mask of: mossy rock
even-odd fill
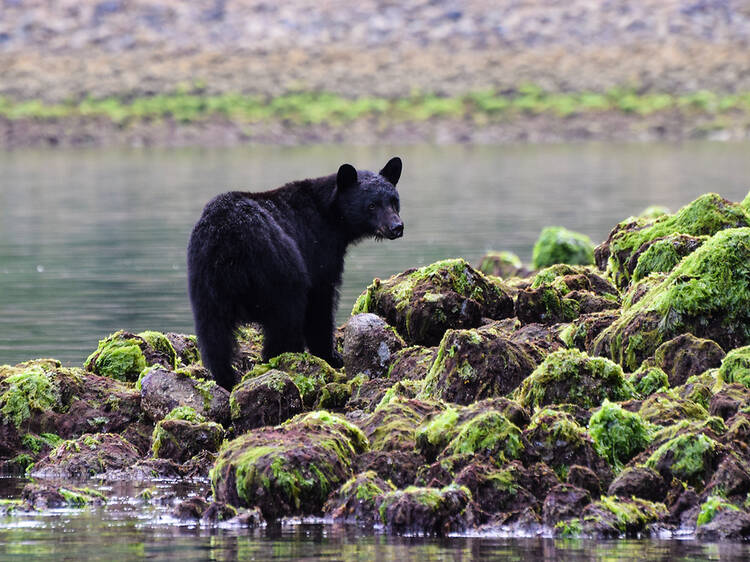
[[[702,489],[715,469],[724,451],[720,444],[703,433],[697,434],[684,433],[660,445],[649,457],[645,464],[659,472],[668,482],[672,478],[676,478],[696,487],[696,489]]]
[[[726,354],[722,348],[715,342],[711,340],[697,337],[690,333],[685,333],[665,342],[656,349],[653,357],[644,362],[643,365],[655,365],[659,367],[667,374],[670,386],[675,387],[684,384],[689,377],[698,375],[708,370],[719,366]]]
[[[727,201],[715,193],[710,193],[701,196],[681,209],[673,215],[662,215],[656,218],[644,217],[628,219],[618,224],[611,232],[607,240],[595,250],[597,265],[602,269],[606,269],[621,288],[627,285],[638,262],[636,255],[647,253],[647,248],[656,241],[677,234],[689,235],[693,237],[710,236],[726,229],[750,226],[750,220],[746,211],[741,205]],[[647,268],[644,261],[644,274]],[[690,243],[684,245],[689,248]]]
[[[647,242],[633,254],[627,265],[627,270],[632,273],[630,282],[636,282],[655,272],[662,273],[668,273],[681,261],[683,257],[693,252],[709,238],[705,236],[691,236],[684,234],[674,234]]]
[[[533,416],[530,423],[523,433],[524,438],[529,445],[529,451],[553,469],[561,479],[565,479],[570,466],[578,465],[590,468],[605,486],[612,480],[612,472],[605,458],[597,452],[593,441],[584,428],[569,414],[557,410],[543,409]]]
[[[527,275],[528,271],[523,265],[520,259],[515,253],[508,251],[490,251],[483,256],[480,261],[477,269],[484,274],[500,277],[504,279],[514,277],[523,277]]]
[[[355,475],[329,497],[322,511],[336,522],[367,524],[374,524],[380,521],[379,507],[385,494],[395,491],[395,486],[391,483],[378,476],[376,472],[370,470]]]
[[[45,457],[36,463],[31,471],[30,475],[35,478],[77,479],[90,477],[112,470],[124,469],[131,466],[141,457],[134,446],[128,442],[120,435],[103,433],[104,434],[86,434],[76,439],[64,441],[56,447]]]
[[[425,381],[405,379],[407,380],[396,382],[388,389],[379,403],[376,407],[376,410],[380,409],[384,407],[393,400],[397,398],[408,399],[416,398],[422,388]]]
[[[375,314],[365,313],[351,316],[343,328],[343,358],[345,371],[350,377],[362,373],[371,378],[383,377],[387,374],[393,355],[405,347],[404,341],[398,334],[395,329],[387,325],[384,320]]]
[[[195,421],[166,416],[168,417],[156,423],[152,436],[152,453],[155,458],[171,459],[178,463],[184,463],[205,450],[210,453],[216,453],[224,439],[225,432],[222,426],[214,422],[202,421]]]
[[[644,359],[652,355],[661,344],[679,335],[690,332],[697,337],[711,339],[725,349],[733,349],[750,343],[750,234],[750,228],[736,228],[722,231],[713,236],[694,252],[683,259],[664,280],[655,285],[634,305],[623,308],[622,315],[596,339],[594,353],[607,356],[629,370],[636,370]]]
[[[266,363],[257,365],[243,377],[243,382],[264,374],[273,369],[287,373],[299,390],[303,404],[307,408],[314,407],[319,398],[320,392],[325,385],[332,382],[345,382],[347,377],[332,367],[324,360],[308,353],[297,353],[287,352],[271,359]]]
[[[415,431],[427,416],[432,415],[442,410],[442,406],[434,402],[411,399],[406,399],[397,397],[377,409],[371,414],[356,422],[370,441],[372,451],[393,451],[400,450],[409,451],[415,448]]]
[[[4,423],[11,423],[19,427],[34,414],[61,408],[62,403],[60,390],[55,378],[54,370],[45,369],[45,365],[33,364],[18,367],[13,374],[9,374],[0,381],[0,411]]]
[[[608,496],[603,496],[600,500],[593,502],[584,509],[581,517],[583,534],[599,538],[614,538],[625,537],[636,538],[647,532],[652,524],[658,523],[667,518],[668,512],[664,504],[633,497],[628,499],[620,497]]]
[[[559,226],[550,226],[543,229],[533,248],[532,262],[534,269],[538,269],[556,264],[588,265],[594,263],[594,246],[589,237],[583,234],[575,232]]]
[[[723,384],[718,379],[718,369],[711,369],[703,373],[689,377],[684,384],[672,389],[674,394],[680,398],[688,400],[700,405],[708,411],[713,394],[718,391]],[[667,391],[665,389],[660,392]]]
[[[719,380],[729,383],[741,383],[750,389],[750,346],[744,346],[729,351],[723,360],[718,372],[718,376]]]
[[[642,365],[636,372],[626,376],[628,381],[639,396],[647,397],[657,392],[666,392],[670,387],[667,374],[660,367]]]
[[[575,349],[557,351],[549,355],[522,383],[515,393],[515,397],[521,406],[532,409],[537,409],[551,404],[564,403],[572,403],[587,409],[597,407],[606,399],[613,401],[627,400],[635,396],[634,391],[625,378],[622,369],[613,362],[601,357],[590,357],[585,353]]]
[[[160,365],[166,369],[174,370],[176,366],[176,352],[168,338],[162,333],[151,331],[146,331],[136,335],[121,330],[100,341],[97,350],[88,357],[83,368],[99,375],[114,378],[121,381],[136,382],[142,371],[151,366]]]
[[[494,280],[475,270],[464,259],[452,259],[442,261],[417,269],[411,269],[383,281],[376,279],[358,299],[351,314],[371,312],[383,317],[389,325],[394,326],[407,343],[431,346],[437,345],[448,328],[471,328],[479,326],[484,318],[502,319],[513,315],[513,303],[508,289],[498,280]]]
[[[606,458],[612,467],[618,471],[632,458],[647,447],[651,440],[651,427],[636,413],[628,412],[618,405],[611,403],[605,399],[604,403],[591,417],[588,426],[588,432],[593,440],[599,454]]]
[[[441,454],[447,456],[465,454],[470,454],[487,457],[499,465],[519,458],[524,451],[524,447],[521,430],[501,413],[493,411],[486,411],[475,416],[462,425],[458,433],[448,444]]]
[[[178,366],[186,366],[200,363],[201,359],[196,335],[183,334],[170,332],[165,334],[172,346],[176,354]]]
[[[236,432],[241,433],[259,427],[277,425],[302,412],[303,404],[299,389],[288,374],[282,371],[273,369],[255,377],[247,377],[232,389],[229,400],[231,420]]]
[[[536,367],[535,355],[539,352],[533,346],[523,343],[515,343],[507,338],[491,324],[474,330],[448,330],[440,343],[435,360],[426,377],[423,389],[419,398],[441,400],[461,404],[469,404],[485,398],[502,396],[511,393]]]
[[[591,354],[594,342],[600,333],[612,324],[619,316],[619,310],[605,310],[605,311],[587,314],[582,314],[572,321],[560,331],[559,337],[567,347],[576,348]]]
[[[392,358],[387,373],[387,378],[395,380],[402,380],[407,379],[420,380],[425,378],[435,360],[437,349],[433,347],[412,346],[403,349],[395,353]]]
[[[215,497],[219,501],[246,507],[258,506],[266,519],[275,519],[283,516],[320,514],[324,504],[330,493],[337,489],[352,476],[352,459],[368,449],[367,439],[360,430],[341,417],[321,411],[297,416],[279,426],[256,429],[224,444],[210,474]]]
[[[465,487],[449,486],[441,489],[410,486],[404,490],[398,490],[384,494],[379,509],[380,519],[382,524],[388,532],[422,535],[443,535],[464,530],[468,525],[466,512],[471,500],[471,494]]]
[[[681,421],[690,420],[705,421],[709,416],[708,412],[704,407],[697,403],[687,399],[680,398],[675,394],[671,392],[658,392],[651,395],[642,403],[638,413],[645,420],[651,423],[664,426],[673,424]]]
[[[658,502],[664,502],[669,490],[668,483],[664,481],[660,474],[653,469],[642,465],[628,466],[621,471],[611,483],[606,493],[610,496],[616,496],[624,498],[637,497],[651,501]]]

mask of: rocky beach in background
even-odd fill
[[[133,0],[73,1],[6,0],[0,8],[0,146],[117,145],[226,145],[250,142],[293,144],[299,142],[490,142],[587,140],[677,140],[687,138],[745,139],[750,133],[750,87],[750,7],[743,1],[672,0],[547,2],[539,0],[490,4],[478,1],[358,2],[304,0],[280,4],[256,0],[237,1],[155,2]],[[517,111],[489,110],[468,104],[460,111],[369,111],[337,120],[325,117],[300,122],[278,113],[259,118],[209,111],[184,120],[168,108],[153,114],[87,111],[86,100],[114,100],[123,105],[160,96],[187,95],[207,101],[226,95],[253,96],[266,105],[291,94],[332,94],[348,101],[374,97],[387,103],[423,96],[452,100],[487,91],[512,102],[528,84],[549,95],[608,94],[613,104],[545,105],[523,106]],[[621,103],[622,90],[637,96],[662,96],[661,101],[643,106]],[[699,93],[716,96],[715,102],[683,101]]]

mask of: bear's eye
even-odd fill
[[[373,210],[375,210],[376,206],[374,203],[370,203],[368,206],[368,209],[372,211]]]

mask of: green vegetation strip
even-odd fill
[[[172,93],[140,97],[115,97],[51,103],[35,100],[16,101],[0,97],[0,116],[10,119],[50,119],[74,117],[90,117],[107,118],[118,123],[143,120],[173,119],[185,123],[219,117],[245,122],[284,120],[296,124],[342,123],[369,117],[384,117],[392,120],[417,121],[435,118],[471,118],[481,121],[520,115],[549,114],[564,117],[584,113],[611,111],[640,115],[669,110],[713,115],[734,112],[750,113],[750,92],[723,94],[703,90],[681,95],[662,93],[637,93],[634,89],[618,88],[603,93],[587,92],[557,93],[547,92],[535,85],[524,85],[510,92],[481,91],[454,97],[446,97],[430,94],[414,94],[406,98],[392,99],[373,97],[349,98],[326,92],[290,93],[272,98],[234,93],[212,95],[203,93],[203,85],[197,84]]]

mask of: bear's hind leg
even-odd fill
[[[235,372],[232,366],[232,361],[235,345],[234,328],[230,325],[224,324],[212,319],[212,321],[196,322],[196,328],[201,355],[204,366],[209,369],[217,383],[230,392],[237,381]]]
[[[336,351],[334,339],[335,319],[335,313],[337,305],[338,295],[334,286],[311,291],[305,314],[305,336],[307,345],[311,353],[325,360],[334,368],[339,368],[343,366],[343,360],[340,354]]]
[[[300,308],[297,303],[287,302],[276,307],[271,316],[263,322],[264,340],[262,356],[264,362],[285,352],[304,352],[303,320],[301,311],[304,307]]]

